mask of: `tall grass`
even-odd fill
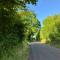
[[[0,53],[0,60],[28,60],[28,44],[25,42],[21,43],[23,44],[17,44],[19,45],[15,46],[11,49],[2,50],[0,49],[1,50]]]

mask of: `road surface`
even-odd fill
[[[51,47],[47,45],[41,44],[39,42],[35,42],[30,44],[30,50],[29,48],[30,51],[29,56],[29,60],[60,60],[60,49],[59,49],[52,47]]]

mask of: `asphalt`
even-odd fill
[[[44,44],[40,44],[39,42],[33,42],[35,43],[31,43],[29,47],[30,52],[29,55],[29,59],[27,60],[60,60],[60,49],[55,48]]]

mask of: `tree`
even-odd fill
[[[24,19],[20,18],[22,17],[17,14],[18,10],[25,10],[26,6],[26,4],[31,3],[31,4],[35,4],[37,0],[32,0],[34,1],[30,0],[0,0],[0,45],[3,49],[2,45],[3,47],[4,45],[4,49],[6,49],[10,47],[12,47],[20,42],[22,42],[25,34],[24,33],[25,29],[25,25],[23,21],[22,20]]]
[[[36,4],[37,0],[0,0],[0,58],[3,57],[2,55],[4,51],[4,53],[9,52],[10,53],[11,52],[10,49],[12,49],[15,48],[15,46],[17,46],[18,44],[22,43],[22,41],[24,41],[24,38],[26,35],[25,35],[26,33],[25,33],[27,30],[26,29],[28,25],[27,25],[29,22],[28,21],[29,16],[28,17],[26,17],[26,19],[25,19],[25,17],[23,17],[18,14],[18,11],[22,12],[23,11],[29,10],[26,8],[26,4],[30,4],[31,3],[31,4]],[[28,23],[25,23],[25,20],[27,20],[26,22]],[[24,15],[24,14],[23,14]],[[26,15],[26,14],[25,15]],[[9,51],[10,51],[10,52]]]
[[[30,11],[24,11],[19,13],[18,13],[21,17],[24,22],[25,26],[26,24],[25,30],[26,34],[25,32],[26,36],[24,37],[26,38],[30,41],[34,40],[32,38],[32,36],[36,35],[37,37],[36,33],[37,35],[39,31],[37,30],[40,30],[40,23],[36,17],[35,13],[34,13]]]
[[[51,16],[50,16],[46,18],[43,22],[44,24],[41,30],[41,34],[42,33],[44,34],[42,35],[45,40],[46,38],[46,41],[49,41],[53,44],[58,44],[59,43],[60,45],[60,14],[57,15]]]
[[[33,3],[31,4],[36,4],[37,0],[32,0],[34,1],[30,0],[8,0],[10,1],[6,0],[0,0],[0,27],[1,25],[0,30],[2,36],[3,34],[4,38],[5,36],[11,34],[18,35],[21,41],[23,39],[20,37],[24,35],[24,26],[25,26],[23,22],[22,23],[22,19],[19,18],[21,17],[17,15],[18,9],[21,10],[21,8],[25,8],[26,6],[26,4]],[[20,33],[21,32],[23,33]]]

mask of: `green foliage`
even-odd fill
[[[9,29],[10,30],[11,29],[11,26],[13,27],[14,26],[14,24],[17,25],[18,24],[19,25],[20,24],[23,28],[24,24],[20,23],[15,24],[15,22],[14,22],[15,20],[21,20],[21,21],[18,22],[22,22],[22,20],[19,18],[20,16],[19,17],[17,16],[17,10],[18,10],[18,8],[21,8],[19,6],[23,6],[23,5],[26,5],[27,3],[32,3],[32,4],[35,4],[36,3],[36,0],[34,0],[32,1],[32,0],[9,0],[9,1],[8,0],[0,0],[0,25],[1,25],[1,28],[0,29],[1,29],[1,32],[2,30],[5,30],[3,31],[4,34],[6,33],[6,31],[8,31],[8,30],[6,30],[6,29]],[[5,29],[5,28],[7,28]],[[21,30],[22,31],[22,30]],[[4,32],[5,31],[5,32]],[[9,32],[10,32],[10,31]]]
[[[40,38],[40,30],[39,30],[36,37],[36,40],[38,41],[42,40]]]
[[[32,27],[32,23],[31,22],[32,20],[36,20],[37,21],[36,17],[35,16],[32,12],[28,11],[30,12],[24,12],[27,11],[26,6],[26,4],[31,4],[29,3],[34,4],[36,4],[37,0],[0,0],[0,60],[20,60],[20,58],[18,59],[15,59],[15,56],[17,58],[21,55],[20,54],[16,55],[18,54],[15,55],[14,53],[19,51],[18,50],[16,47],[17,47],[18,47],[18,45],[22,43],[28,36],[31,32],[32,31],[30,31]],[[21,48],[20,47],[19,52],[21,51],[22,53],[21,49],[23,48]],[[9,56],[11,56],[9,55],[14,56],[10,58]],[[35,24],[37,28],[37,26],[39,25]],[[16,48],[17,49],[17,51],[14,50]],[[17,13],[20,11],[20,14]],[[34,31],[36,29],[35,27]],[[36,23],[35,21],[34,23]],[[12,52],[13,50],[13,53]]]
[[[31,4],[29,3],[36,4],[37,0],[8,0],[10,1],[6,0],[0,0],[0,7],[11,9],[12,8],[20,6],[26,6],[26,4]]]
[[[29,49],[27,44],[24,42],[24,44],[19,44],[16,46],[14,46],[11,50],[10,48],[7,50],[5,50],[1,51],[0,49],[0,60],[28,60],[28,54],[29,50],[27,49]]]
[[[36,17],[36,16],[33,12],[29,11],[25,11],[17,13],[20,15],[22,20],[23,20],[25,25],[26,25],[25,30],[25,36],[26,34],[25,38],[30,41],[34,40],[32,38],[33,34],[34,35],[38,36],[36,35],[39,31],[37,30],[40,30],[40,23]]]
[[[18,9],[21,10],[21,7],[23,7],[26,6],[26,4],[30,3],[35,4],[37,1],[36,0],[33,0],[33,1],[32,0],[10,0],[8,1],[8,0],[0,0],[0,35],[3,36],[0,38],[2,40],[5,39],[9,41],[9,39],[12,39],[12,36],[17,38],[17,39],[15,39],[21,42],[21,40],[23,40],[22,38],[24,37],[25,25],[22,18],[20,18],[21,16],[18,15],[17,12],[18,12]],[[14,38],[13,40],[15,40]],[[7,36],[9,36],[7,37]],[[24,18],[25,19],[25,18]],[[2,37],[3,37],[3,38]],[[9,38],[8,38],[9,37]]]
[[[60,13],[59,15],[51,16],[47,17],[43,22],[43,26],[41,30],[41,34],[42,33],[41,35],[44,37],[41,39],[46,39],[47,43],[49,40],[51,44],[60,44]]]

